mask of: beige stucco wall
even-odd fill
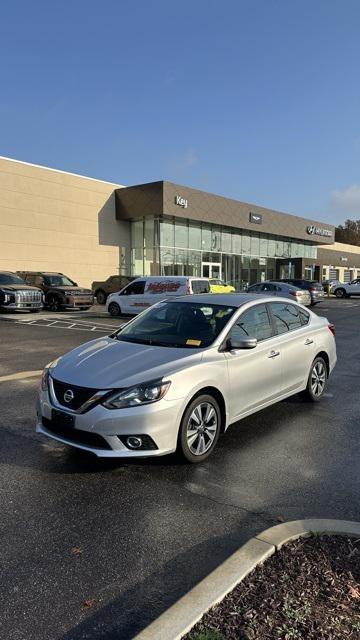
[[[129,223],[115,220],[115,207],[114,190],[118,185],[0,157],[0,270],[30,270],[59,271],[65,273],[82,286],[90,286],[92,281],[104,279],[113,274],[119,273],[120,266],[126,270],[130,252]]]

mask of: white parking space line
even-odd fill
[[[41,373],[42,375],[42,370],[36,370],[34,371],[25,371],[14,374],[7,375],[3,376],[0,377],[0,383],[15,380],[20,380],[28,378],[36,377],[40,377]]]
[[[58,319],[40,318],[29,321],[21,319],[16,320],[16,324],[23,324],[41,327],[48,327],[60,329],[64,329],[79,330],[97,332],[112,332],[121,326],[124,323],[119,323],[118,326],[102,324],[82,322],[75,322],[72,320]]]

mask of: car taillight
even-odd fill
[[[301,296],[303,295],[303,291],[289,291],[289,293],[295,297]]]
[[[328,326],[328,328],[335,337],[335,325],[331,323],[329,323]]]

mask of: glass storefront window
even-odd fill
[[[160,220],[160,242],[161,246],[174,247],[174,224],[172,220],[165,220]]]
[[[227,253],[231,253],[232,249],[232,243],[231,232],[229,231],[223,230],[221,236],[221,251]]]
[[[160,250],[160,265],[161,275],[174,275],[174,249],[170,248],[165,248],[161,247]]]
[[[268,243],[268,256],[271,257],[275,257],[276,255],[276,244],[275,239],[271,238],[269,238]]]
[[[211,238],[211,229],[212,228],[203,226],[201,231],[202,235],[202,249],[205,250],[210,250],[212,249]]]
[[[187,222],[176,220],[175,223],[175,247],[179,247],[188,248],[188,229]]]
[[[259,255],[263,257],[266,257],[268,254],[268,238],[266,237],[261,237],[260,235],[260,248]]]
[[[220,227],[216,228],[217,227],[213,227],[212,230],[211,250],[214,251],[220,251],[221,249],[221,234]]]
[[[275,253],[276,257],[282,257],[283,255],[284,249],[284,245],[283,241],[278,238],[275,241]]]
[[[251,250],[251,244],[250,235],[248,232],[244,232],[242,235],[242,253],[246,254],[250,254]]]
[[[242,237],[240,233],[241,232],[234,232],[232,235],[232,252],[238,255],[241,255],[242,251]]]
[[[259,234],[252,233],[251,235],[250,244],[250,254],[253,255],[259,255],[260,253],[260,239]]]
[[[202,248],[201,241],[201,229],[200,225],[195,225],[190,223],[189,228],[189,248],[192,249],[199,250]]]

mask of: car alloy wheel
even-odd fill
[[[207,458],[211,453],[216,444],[220,432],[221,416],[219,406],[216,400],[211,395],[201,395],[194,399],[190,404],[184,414],[181,424],[179,436],[179,448],[183,456],[190,462],[200,462]]]
[[[54,295],[53,295],[48,298],[48,305],[50,310],[55,312],[60,311],[61,305],[60,306],[60,301],[58,297]]]
[[[109,312],[111,316],[116,317],[114,316],[118,316],[121,314],[121,310],[119,305],[115,302],[111,302],[108,308],[108,312]]]
[[[323,395],[326,386],[328,375],[327,366],[323,358],[320,356],[313,361],[310,372],[306,391],[306,395],[308,399],[314,402],[319,401]]]
[[[337,298],[341,298],[345,297],[346,291],[342,288],[335,290],[335,295]]]

